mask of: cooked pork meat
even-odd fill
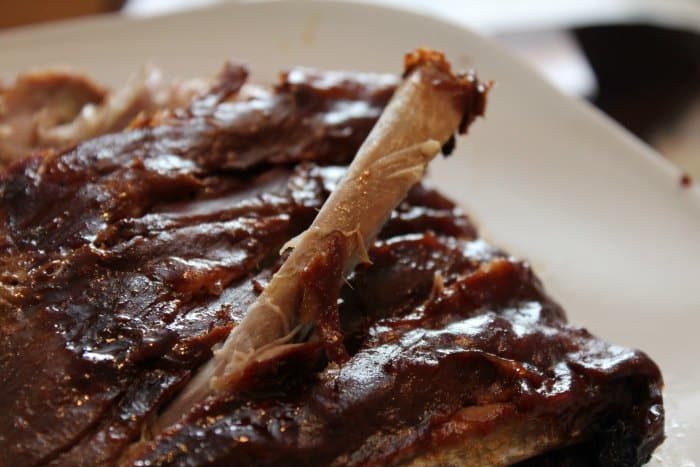
[[[284,247],[293,244],[293,250],[262,293],[249,308],[243,321],[235,327],[222,346],[177,399],[159,419],[156,429],[165,427],[182,415],[185,410],[214,390],[233,389],[249,367],[288,351],[300,334],[307,334],[315,328],[324,307],[303,307],[307,287],[301,279],[304,270],[334,250],[340,263],[335,279],[339,285],[360,260],[369,261],[366,251],[391,213],[413,185],[421,180],[428,164],[441,149],[441,142],[450,141],[458,130],[465,131],[466,125],[484,112],[486,88],[472,75],[455,75],[442,54],[421,49],[406,57],[406,76],[350,165],[345,177],[323,206],[309,228]]]
[[[85,105],[101,105],[104,101],[108,91],[83,76],[65,71],[54,70],[30,72],[20,75],[12,86],[0,89],[0,165],[28,154],[31,149],[41,146],[39,131],[58,126],[74,120]]]
[[[281,246],[311,223],[322,198],[304,178],[290,177],[290,165],[303,160],[343,164],[351,159],[391,96],[398,79],[393,77],[294,70],[286,74],[275,92],[245,101],[221,103],[241,88],[247,77],[246,68],[228,66],[219,85],[166,125],[144,127],[91,140],[65,152],[27,158],[6,173],[1,183],[2,256],[0,339],[1,373],[0,447],[14,464],[44,463],[60,454],[92,464],[115,458],[127,444],[139,438],[144,421],[188,379],[191,371],[210,357],[212,345],[223,339],[242,315],[255,293],[251,279],[266,273],[275,262]]]
[[[168,82],[157,68],[146,67],[132,77],[124,87],[111,93],[81,74],[60,70],[50,70],[30,72],[18,76],[14,84],[4,89],[0,88],[0,168],[36,150],[60,150],[76,144],[81,141],[104,134],[123,130],[139,115],[151,115],[160,110],[179,108],[187,105],[194,96],[203,92],[207,86],[206,80],[193,80],[181,82]]]
[[[207,83],[203,80],[193,80],[180,83],[166,81],[158,68],[146,67],[130,79],[124,87],[108,95],[102,105],[85,105],[75,119],[62,125],[44,128],[39,127],[38,139],[41,145],[56,148],[63,148],[102,134],[112,133],[125,129],[137,116],[145,117],[153,115],[158,111],[180,108],[188,105],[191,99],[205,90]]]
[[[657,367],[644,353],[611,345],[566,322],[563,310],[549,297],[528,266],[481,240],[467,217],[454,204],[425,184],[414,185],[367,249],[368,259],[345,276],[344,235],[330,235],[327,248],[300,272],[299,316],[314,316],[316,339],[301,339],[287,351],[247,366],[236,386],[213,393],[176,422],[153,434],[148,429],[237,325],[288,257],[280,248],[311,225],[400,82],[392,76],[296,69],[283,74],[273,91],[239,94],[248,76],[245,67],[229,65],[211,90],[181,110],[139,121],[128,131],[102,136],[65,151],[29,157],[9,168],[0,185],[0,465],[213,465],[503,465],[531,458],[563,465],[581,455],[589,465],[641,465],[663,438],[662,379]]]

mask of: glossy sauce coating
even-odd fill
[[[326,163],[350,160],[390,97],[397,81],[396,77],[295,70],[284,76],[276,90],[242,100],[221,102],[242,87],[247,75],[245,68],[230,66],[223,73],[221,83],[188,110],[169,117],[154,128],[147,121],[133,131],[96,138],[66,152],[28,158],[11,168],[0,182],[0,356],[0,448],[12,464],[34,464],[58,458],[92,464],[113,459],[140,434],[143,421],[188,378],[192,370],[211,356],[211,345],[222,340],[246,310],[277,261],[279,247],[310,224],[327,193],[321,180],[291,166],[307,158]],[[362,110],[344,111],[355,104]]]
[[[394,90],[395,78],[298,70],[286,74],[275,92],[243,101],[220,102],[240,88],[247,74],[243,68],[230,68],[227,84],[215,97],[152,128],[147,122],[132,132],[102,137],[60,154],[24,160],[1,179],[0,304],[0,464],[86,464],[125,462],[140,465],[367,465],[400,462],[421,451],[487,432],[513,419],[536,420],[542,413],[557,416],[572,440],[583,442],[602,464],[612,464],[618,454],[634,452],[632,464],[642,463],[662,438],[661,376],[655,364],[642,353],[603,343],[584,330],[567,325],[562,309],[548,297],[528,266],[482,241],[464,213],[434,190],[420,184],[395,211],[370,251],[372,265],[358,267],[340,291],[324,287],[322,281],[339,273],[332,252],[304,273],[310,292],[305,306],[323,306],[322,338],[252,375],[246,390],[213,398],[190,414],[186,425],[176,426],[135,452],[126,452],[148,418],[184,385],[195,368],[211,356],[211,347],[225,338],[280,264],[279,247],[308,226],[343,173],[343,166],[355,152]],[[466,407],[482,407],[487,415],[458,423],[457,414]],[[335,337],[343,339],[337,346],[323,346]]]

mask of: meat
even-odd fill
[[[311,224],[395,90],[396,77],[297,69],[284,74],[273,92],[239,94],[248,75],[244,67],[229,65],[211,91],[181,110],[139,122],[130,131],[99,137],[67,151],[26,158],[1,177],[0,194],[0,465],[87,465],[119,463],[137,465],[340,465],[460,463],[510,463],[541,454],[562,461],[585,452],[593,465],[640,465],[663,439],[662,379],[657,366],[643,353],[607,344],[566,322],[563,310],[548,296],[528,265],[486,244],[460,209],[427,185],[417,184],[393,213],[368,251],[371,264],[359,264],[340,287],[343,266],[336,242],[300,273],[304,291],[300,306],[319,318],[318,329],[326,338],[308,341],[274,360],[249,368],[237,390],[219,392],[189,412],[185,419],[152,438],[141,431],[172,400],[242,318],[284,261],[278,250]],[[343,347],[326,345],[336,337]]]
[[[63,71],[56,70],[30,72],[19,76],[14,84],[6,89],[0,88],[0,163],[4,164],[28,153],[30,149],[38,145],[40,129],[51,128],[72,121],[86,105],[101,105],[107,94],[106,90],[83,76]]]
[[[336,285],[328,284],[331,290],[337,288],[346,274],[352,271],[359,260],[368,261],[366,245],[371,244],[387,218],[413,185],[421,180],[428,164],[440,150],[441,144],[450,140],[458,130],[484,112],[486,88],[472,75],[455,75],[442,54],[422,49],[407,57],[405,78],[353,160],[344,179],[323,206],[309,228],[284,247],[294,243],[293,250],[257,300],[249,308],[243,321],[235,328],[215,355],[182,392],[178,398],[158,420],[157,431],[176,421],[186,410],[214,390],[233,389],[249,366],[292,350],[293,341],[306,340],[299,334],[307,334],[315,329],[323,308],[316,306],[304,307],[311,284],[303,284],[303,271],[332,252],[338,256],[334,274]]]
[[[216,105],[241,89],[248,72],[242,67],[230,66],[212,94],[194,102],[190,111],[170,118],[168,125],[148,126],[91,140],[67,152],[25,159],[5,175],[1,183],[2,259],[0,338],[1,374],[0,446],[12,463],[35,464],[63,455],[92,464],[112,459],[130,442],[138,438],[144,420],[188,379],[190,371],[209,358],[212,345],[224,338],[256,294],[250,279],[262,280],[276,260],[280,246],[308,226],[321,204],[323,188],[299,174],[292,177],[289,165],[304,159],[340,163],[350,160],[391,95],[397,81],[394,77],[329,74],[307,70],[292,70],[282,81],[277,92],[244,101]]]
[[[0,88],[0,167],[38,150],[60,150],[92,137],[125,129],[138,115],[152,115],[157,112],[186,106],[192,98],[206,90],[207,82],[203,80],[193,80],[182,82],[167,82],[158,68],[146,67],[131,78],[123,88],[111,93],[81,74],[63,70],[47,70],[30,72],[20,75],[12,86],[5,89]]]
[[[62,125],[38,129],[38,139],[41,146],[61,149],[98,135],[116,132],[125,129],[135,118],[153,115],[157,112],[186,107],[194,97],[206,90],[207,82],[203,80],[193,80],[180,83],[166,81],[161,72],[154,67],[146,67],[130,78],[124,87],[107,95],[102,105],[85,105],[75,118]]]

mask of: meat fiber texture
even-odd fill
[[[55,69],[32,71],[19,75],[13,83],[5,88],[0,81],[0,168],[5,166],[33,151],[58,151],[74,145],[89,138],[125,129],[138,116],[149,116],[170,109],[184,107],[206,87],[206,81],[200,79],[181,82],[166,80],[157,68],[146,67],[132,77],[125,86],[114,92],[110,92],[84,75],[68,69]]]
[[[284,73],[275,89],[227,102],[248,79],[245,67],[228,65],[210,92],[183,110],[136,124],[131,130],[87,141],[70,150],[29,157],[10,167],[0,184],[0,465],[88,465],[120,463],[138,465],[365,465],[406,463],[423,452],[449,448],[467,439],[475,440],[515,421],[556,420],[558,444],[536,461],[563,463],[586,456],[589,465],[641,465],[663,438],[662,380],[657,366],[643,353],[602,342],[583,329],[569,325],[561,308],[548,296],[528,265],[485,243],[462,211],[427,184],[416,185],[393,214],[368,252],[371,264],[359,265],[338,288],[339,268],[332,250],[302,274],[306,292],[302,306],[324,307],[319,329],[325,337],[252,374],[240,390],[217,394],[195,408],[185,419],[153,437],[145,429],[223,341],[281,264],[280,247],[308,227],[392,95],[399,79],[393,76],[297,69]],[[336,337],[341,346],[325,346]]]

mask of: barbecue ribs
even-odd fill
[[[345,272],[344,235],[330,235],[325,249],[299,273],[299,310],[314,320],[284,353],[246,366],[235,387],[216,391],[158,430],[154,425],[245,315],[290,254],[283,246],[310,226],[401,82],[394,76],[297,69],[284,73],[274,89],[246,92],[247,68],[229,63],[209,90],[185,107],[134,122],[128,130],[85,141],[68,150],[39,152],[12,165],[0,182],[0,465],[439,465],[507,465],[530,459],[531,465],[642,465],[663,438],[662,379],[658,368],[644,353],[608,344],[567,322],[563,310],[550,298],[528,265],[481,240],[465,213],[424,182],[414,185],[367,247],[368,260]],[[471,76],[466,108],[466,125],[483,110],[485,88]],[[423,51],[412,58],[443,66],[444,57]]]

